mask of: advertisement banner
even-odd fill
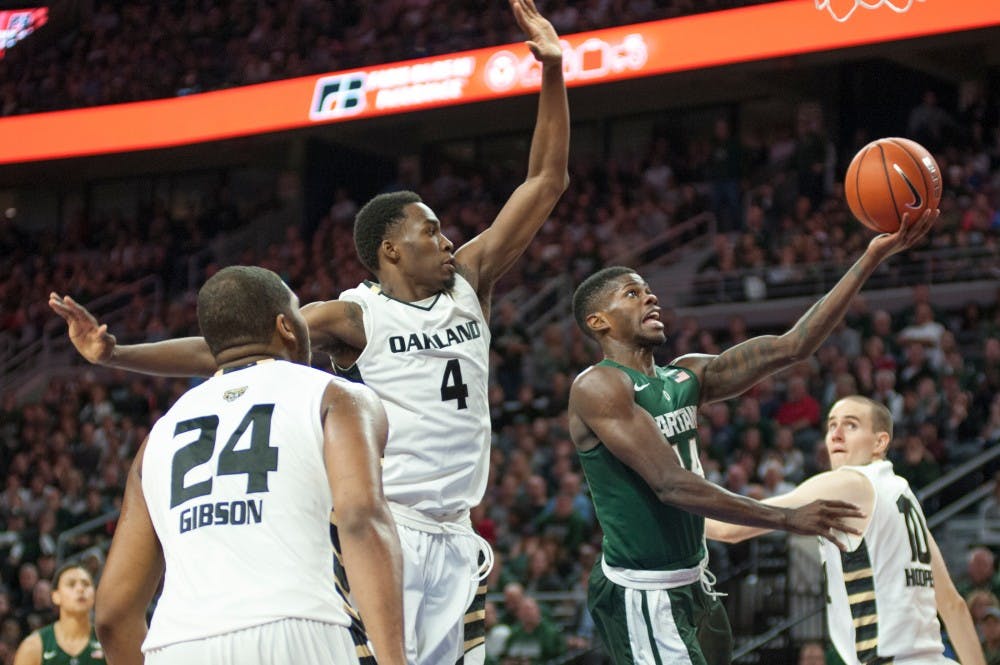
[[[532,93],[539,89],[540,68],[524,44],[520,43],[169,99],[0,119],[0,164],[168,147],[483,101]],[[569,87],[599,84],[628,79],[980,28],[1000,24],[1000,14],[993,0],[790,0],[564,36],[564,72]]]

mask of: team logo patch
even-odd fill
[[[223,394],[223,399],[228,402],[232,402],[242,396],[246,391],[248,387],[244,385],[243,387],[227,390]]]

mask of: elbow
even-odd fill
[[[785,366],[798,363],[809,359],[818,347],[818,344],[811,344],[805,339],[798,335],[791,337],[794,330],[779,338],[779,342],[780,346],[778,356],[782,361],[782,366]]]
[[[349,538],[359,538],[373,530],[392,523],[388,507],[384,501],[373,499],[354,502],[337,509],[337,527],[340,534]]]
[[[688,488],[684,477],[670,480],[652,488],[657,498],[661,503],[690,511],[698,505],[694,488]]]
[[[959,616],[964,613],[968,613],[968,605],[952,584],[949,588],[942,589],[937,593],[936,601],[940,614],[944,617],[950,617]]]

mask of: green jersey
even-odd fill
[[[42,665],[105,665],[106,661],[102,647],[97,638],[94,628],[91,629],[91,636],[89,641],[80,653],[76,655],[71,655],[65,652],[57,643],[54,630],[54,624],[50,624],[38,630],[42,643]]]
[[[704,518],[661,502],[642,477],[619,459],[602,443],[589,450],[579,452],[599,522],[603,531],[603,556],[610,566],[636,570],[677,570],[696,567],[706,554],[704,539]],[[636,403],[653,417],[664,436],[664,445],[671,446],[685,469],[704,477],[699,458],[697,434],[698,380],[690,370],[675,366],[655,367],[655,378],[609,360],[605,360],[598,364],[621,369],[633,382]]]

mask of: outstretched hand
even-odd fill
[[[518,24],[528,37],[527,45],[536,59],[543,63],[552,62],[562,62],[562,51],[558,36],[550,22],[541,15],[534,4],[534,0],[509,0],[512,9]]]
[[[53,291],[49,296],[48,304],[52,310],[67,322],[70,340],[82,356],[91,363],[98,364],[108,362],[116,345],[116,339],[112,334],[108,333],[106,324],[99,324],[96,318],[84,307],[68,296],[60,296]]]
[[[940,215],[940,209],[926,209],[919,219],[914,220],[910,213],[904,213],[899,230],[891,234],[885,233],[877,236],[869,243],[869,250],[875,252],[881,260],[911,247],[924,237],[935,223]]]
[[[865,517],[862,512],[855,504],[834,500],[816,500],[804,506],[792,510],[789,515],[785,530],[802,535],[817,535],[828,539],[842,550],[846,550],[846,545],[836,538],[834,530],[861,536],[860,531],[847,525],[845,519]]]

